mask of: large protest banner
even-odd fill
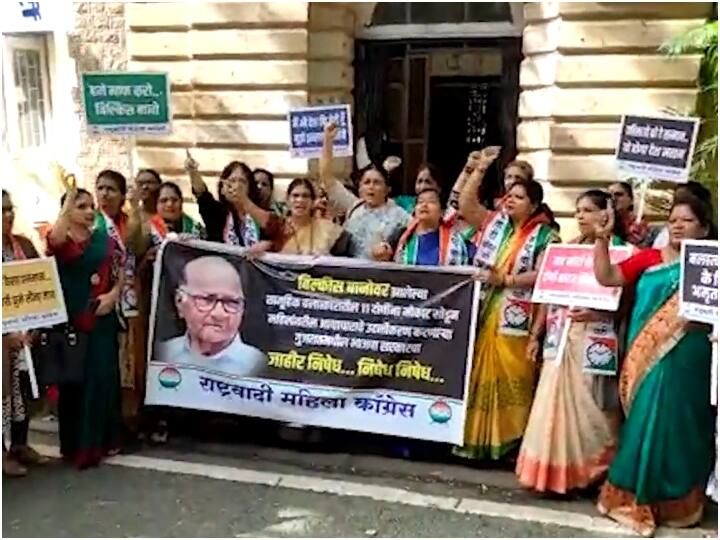
[[[682,242],[681,253],[681,278],[680,315],[689,320],[711,324],[718,324],[718,241],[686,240]]]
[[[127,135],[165,135],[171,132],[170,83],[167,73],[107,72],[109,73],[82,73],[82,85],[86,122],[90,134]]]
[[[45,258],[8,262],[2,264],[3,282],[3,310],[2,315],[3,333],[20,332],[67,322],[67,314],[55,259],[51,257]]]
[[[353,155],[353,142],[352,119],[349,104],[339,105],[318,106],[289,109],[288,118],[290,132],[290,152],[292,157],[309,158],[320,158],[324,135],[324,126],[330,122],[335,123],[338,128],[333,145],[333,154],[337,157]]]
[[[467,389],[478,308],[478,284],[471,279],[472,269],[407,267],[347,259],[296,257],[273,255],[250,261],[244,257],[242,249],[198,241],[184,243],[171,241],[164,246],[156,262],[147,381],[146,403],[245,415],[318,426],[363,431],[460,444],[463,440]],[[222,350],[206,346],[212,342],[222,343]]]
[[[662,118],[628,115],[623,117],[616,155],[618,169],[630,176],[646,180],[662,180],[674,182],[687,182],[700,121],[696,118]]]

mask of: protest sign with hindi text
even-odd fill
[[[628,115],[622,119],[618,145],[616,151],[617,168],[626,175],[646,180],[659,180],[682,183],[687,181],[700,122],[697,118],[663,118]]]
[[[170,85],[168,74],[157,72],[138,73],[128,72],[110,72],[106,73],[82,73],[82,89],[84,101],[85,115],[89,133],[93,134],[124,135],[168,135],[171,130]]]
[[[147,384],[147,403],[237,414],[326,427],[371,432],[460,444],[463,440],[468,378],[473,352],[478,304],[478,284],[471,279],[472,268],[421,268],[329,257],[318,258],[271,255],[258,260],[247,260],[242,249],[198,241],[183,243],[171,241],[165,245],[156,264]],[[223,334],[227,347],[205,355],[197,351],[199,342]],[[226,298],[221,307],[220,291]]]
[[[532,302],[610,311],[617,311],[622,290],[620,287],[605,287],[600,285],[595,278],[593,267],[593,246],[577,244],[556,244],[548,247],[540,268],[533,293]],[[617,263],[629,257],[632,252],[632,246],[611,246],[609,249],[611,261]]]
[[[8,262],[2,264],[3,278],[3,333],[18,332],[47,327],[66,322],[68,319],[55,259],[51,257]]]
[[[320,158],[324,136],[324,126],[330,122],[335,123],[338,128],[333,145],[333,153],[335,157],[353,156],[353,142],[352,119],[349,105],[339,105],[316,106],[290,109],[288,117],[290,132],[290,151],[292,157],[309,158]]]
[[[686,240],[682,243],[681,252],[681,280],[680,315],[689,320],[711,324],[718,324],[718,241]]]

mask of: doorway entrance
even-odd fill
[[[444,195],[448,195],[470,152],[489,145],[500,145],[503,149],[499,163],[489,171],[485,184],[488,192],[483,194],[490,199],[500,186],[499,170],[503,163],[512,159],[515,154],[520,47],[519,38],[485,42],[441,42],[428,40],[399,43],[377,42],[359,42],[356,58],[356,122],[358,136],[364,136],[370,158],[381,162],[388,154],[402,157],[403,166],[396,176],[395,194],[412,194],[418,168],[425,162],[432,163],[441,171]]]
[[[482,3],[482,12],[472,3],[442,3],[432,4],[398,3],[388,4],[378,3],[371,24],[356,42],[355,61],[355,121],[357,137],[363,137],[371,160],[380,162],[390,154],[402,158],[402,167],[394,176],[393,194],[412,194],[417,171],[425,161],[434,165],[440,170],[444,196],[448,195],[470,152],[489,145],[502,145],[501,157],[484,182],[483,197],[489,201],[500,187],[500,168],[515,157],[521,37],[510,6],[504,3]]]

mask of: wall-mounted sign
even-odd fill
[[[108,73],[82,73],[82,85],[85,109],[85,115],[89,133],[93,134],[126,135],[148,134],[153,135],[165,135],[171,132],[170,87],[167,73],[145,73],[112,72]]]

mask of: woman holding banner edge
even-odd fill
[[[707,336],[709,328],[684,321],[679,315],[680,246],[683,239],[716,239],[716,232],[709,204],[693,197],[674,200],[669,217],[670,243],[665,249],[644,249],[618,265],[611,264],[607,247],[615,216],[608,212],[608,224],[597,231],[594,254],[594,270],[598,282],[606,287],[635,285],[636,293],[628,335],[628,347],[620,375],[619,390],[621,403],[626,417],[616,454],[597,504],[600,513],[630,526],[642,536],[652,536],[660,524],[676,527],[690,527],[700,522],[703,512],[705,483],[713,463],[714,416],[709,402],[711,347]]]
[[[614,453],[620,421],[620,415],[616,376],[583,373],[583,363],[594,344],[614,341],[615,365],[618,365],[618,338],[615,319],[618,314],[587,309],[568,309],[560,306],[543,304],[537,307],[527,349],[528,361],[535,361],[540,350],[544,360],[538,385],[517,462],[516,471],[520,484],[539,492],[567,493],[572,490],[587,488],[605,475]],[[609,194],[599,190],[591,190],[584,193],[577,199],[575,216],[580,234],[571,244],[594,244],[596,228],[606,217],[606,211],[613,206]],[[624,232],[617,218],[610,242],[614,246],[624,245]],[[567,316],[571,321],[566,345],[561,353],[558,349]],[[543,333],[545,337],[543,342],[538,341]]]
[[[535,379],[535,364],[526,360],[525,353],[529,336],[532,309],[531,294],[537,275],[536,268],[547,246],[557,240],[545,214],[542,186],[534,180],[514,182],[509,189],[501,211],[489,211],[477,198],[485,172],[499,154],[500,147],[488,147],[481,151],[477,164],[461,193],[459,202],[460,210],[466,221],[483,231],[474,262],[479,268],[476,278],[483,282],[482,308],[469,389],[469,408],[466,421],[464,446],[453,451],[459,456],[474,459],[501,459],[518,447],[524,433],[532,402]]]

